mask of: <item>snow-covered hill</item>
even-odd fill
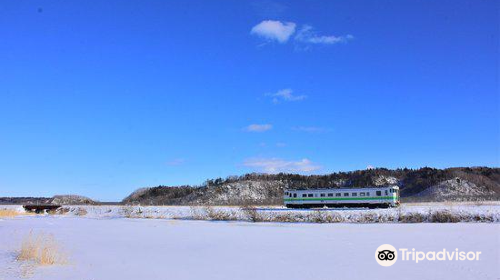
[[[407,169],[390,170],[386,169],[375,169],[335,173],[324,175],[316,175],[306,176],[294,174],[247,174],[242,176],[223,179],[208,180],[204,186],[192,187],[188,186],[174,187],[163,186],[139,189],[122,201],[127,204],[156,205],[196,205],[200,204],[215,205],[282,204],[283,189],[292,188],[298,189],[321,188],[337,188],[366,187],[396,185],[400,186],[402,198],[408,199],[434,201],[449,200],[483,200],[500,199],[500,168],[457,168],[443,169],[423,168],[415,170]]]
[[[486,188],[477,185],[464,179],[456,178],[444,181],[436,185],[432,186],[417,194],[416,196],[433,198],[435,200],[445,200],[448,198],[463,197],[482,197],[495,194],[495,192]]]

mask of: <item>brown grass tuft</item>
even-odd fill
[[[459,214],[451,212],[450,210],[436,210],[438,211],[431,212],[429,216],[429,222],[438,223],[457,223],[461,221],[461,218]]]
[[[65,257],[61,253],[57,244],[53,236],[42,232],[35,235],[32,231],[21,244],[21,248],[18,254],[17,259],[19,261],[31,261],[39,265],[49,265],[62,264],[66,263]]]
[[[21,215],[25,214],[20,212],[19,212],[15,210],[9,209],[0,209],[0,218],[10,218],[15,217]]]
[[[52,214],[60,215],[64,215],[70,212],[71,209],[68,207],[61,207],[57,209],[56,209],[54,213]]]
[[[84,216],[88,214],[87,210],[84,208],[80,207],[75,211],[75,215],[80,216]]]
[[[407,213],[403,213],[399,214],[399,222],[404,223],[420,223],[424,222],[426,218],[424,214],[416,212],[411,212]]]
[[[133,216],[134,208],[131,206],[122,206],[121,208],[121,212],[124,217],[128,218],[132,218]]]
[[[253,222],[260,222],[264,221],[264,218],[260,215],[255,207],[251,206],[247,206],[245,207],[241,207],[240,209],[244,214],[247,220]]]
[[[209,206],[205,206],[207,207],[203,207],[204,213],[205,211],[207,218],[208,216],[208,220],[219,221],[234,221],[239,219],[234,215],[233,214],[220,209],[216,209],[216,208]]]

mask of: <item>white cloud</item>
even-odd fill
[[[282,89],[275,93],[269,95],[273,97],[273,101],[274,103],[278,103],[282,100],[283,101],[298,101],[303,100],[308,97],[305,95],[295,95],[291,94],[294,92],[290,89]]]
[[[252,159],[248,159],[244,162],[244,166],[254,169],[259,172],[268,173],[281,173],[279,172],[288,173],[310,173],[317,170],[321,169],[321,166],[315,164],[308,159],[304,159],[297,161],[286,161],[282,159],[276,158],[254,158]]]
[[[366,169],[368,170],[372,170],[376,168],[375,167],[371,165],[368,165]]]
[[[269,40],[275,40],[281,43],[286,43],[295,31],[296,24],[292,22],[285,22],[270,20],[265,20],[254,26],[251,30],[251,34],[253,34],[265,38]]]
[[[313,44],[330,44],[344,43],[354,38],[352,35],[338,36],[328,35],[330,36],[319,36],[314,30],[312,26],[308,25],[303,25],[301,29],[297,33],[294,39],[299,42]]]
[[[329,129],[321,127],[309,126],[301,126],[297,127],[293,127],[292,129],[296,131],[299,131],[311,133],[318,133],[325,132],[329,131]]]
[[[244,128],[245,131],[250,132],[264,132],[272,129],[273,126],[270,124],[252,124]]]

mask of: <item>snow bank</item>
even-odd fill
[[[317,223],[334,223],[338,222],[349,223],[414,223],[429,222],[433,223],[440,222],[500,222],[500,205],[496,204],[478,206],[469,204],[458,205],[444,204],[416,205],[402,206],[398,208],[386,209],[352,209],[348,208],[334,209],[288,209],[280,207],[257,208],[201,206],[81,206],[64,206],[57,213],[72,216],[83,216],[93,218],[130,218],[163,219],[204,220],[229,220],[263,222],[294,222]]]

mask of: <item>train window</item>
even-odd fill
[[[313,197],[313,194],[308,194],[308,197]]]
[[[364,192],[360,192],[360,196],[365,196],[365,193]]]
[[[307,194],[302,194],[302,197],[307,197]]]
[[[333,197],[333,193],[329,193],[328,196],[329,197]]]
[[[357,196],[357,193],[352,193],[352,196]]]
[[[294,192],[293,197],[296,198],[297,196],[296,192],[295,194]]]
[[[385,191],[385,195],[387,196],[388,195],[388,191],[386,189]]]
[[[381,191],[376,191],[376,195],[378,196],[381,196]]]
[[[336,193],[336,196],[339,197],[341,196],[341,193]]]
[[[349,193],[344,193],[344,196],[349,196]]]
[[[366,192],[366,196],[370,196],[370,193],[368,192]]]
[[[325,194],[323,193],[320,194],[321,197],[325,197]]]

